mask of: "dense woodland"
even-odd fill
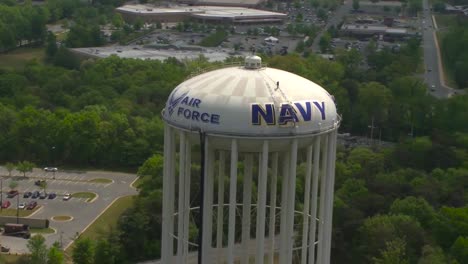
[[[333,263],[411,264],[468,263],[468,195],[465,191],[468,185],[468,96],[458,96],[445,100],[437,100],[428,95],[426,84],[414,76],[422,64],[420,42],[414,38],[396,52],[386,48],[378,52],[375,44],[369,46],[368,68],[358,51],[338,51],[334,62],[311,55],[304,57],[294,54],[286,56],[264,57],[269,66],[293,72],[320,84],[335,96],[338,109],[343,118],[340,132],[369,137],[371,123],[374,127],[373,137],[396,143],[393,147],[348,148],[339,147],[337,155],[332,254]],[[94,10],[91,17],[120,23],[118,18],[106,15],[107,9],[116,1],[93,1],[92,5],[77,1],[48,1],[43,7],[19,6],[3,0],[0,12],[7,12],[13,19],[0,18],[1,50],[7,50],[27,42],[44,43],[48,57],[47,62],[31,61],[22,69],[0,69],[0,162],[31,161],[39,165],[54,163],[61,166],[137,169],[143,179],[135,205],[122,216],[117,229],[96,241],[78,238],[73,256],[75,263],[127,263],[159,257],[160,245],[162,186],[162,158],[163,124],[159,115],[170,91],[196,69],[215,66],[202,57],[194,61],[147,61],[114,57],[105,59],[80,61],[64,48],[55,46],[55,40],[44,29],[45,23],[79,14],[86,15],[86,10]],[[460,27],[447,35],[451,47],[444,50],[463,53],[465,37],[467,30]],[[91,32],[92,23],[75,23],[86,30],[73,29],[65,45],[82,45],[85,33],[74,39],[74,32]],[[298,170],[297,197],[301,197],[304,168],[302,164]],[[195,157],[192,166],[193,183],[198,182],[199,167]],[[198,200],[197,187],[194,183],[191,200]],[[458,55],[451,57],[463,64],[468,58]],[[16,29],[12,29],[12,21],[22,21]],[[22,35],[20,25],[32,29]],[[191,237],[196,237],[196,226],[191,226]],[[33,24],[38,27],[37,32],[31,28]]]

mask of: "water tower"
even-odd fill
[[[326,90],[309,80],[288,72],[263,66],[259,56],[246,57],[245,65],[218,69],[198,75],[178,85],[171,93],[163,113],[165,124],[161,263],[229,263],[328,264],[330,260],[334,179],[335,171],[336,136],[340,121],[333,98]],[[194,182],[190,167],[195,154],[202,165],[201,187],[202,199],[201,206],[192,207],[190,187]],[[194,215],[201,216],[200,239],[189,239],[189,225],[194,222]],[[296,175],[297,167],[300,162],[306,162],[305,175]],[[296,195],[296,181],[300,176],[304,195]],[[197,260],[197,249],[202,258]]]

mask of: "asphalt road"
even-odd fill
[[[56,233],[45,235],[47,245],[49,246],[56,242],[61,242],[64,248],[70,244],[76,236],[76,234],[81,232],[93,221],[118,197],[137,194],[137,190],[129,185],[136,179],[136,175],[123,173],[98,171],[78,172],[56,172],[56,179],[53,179],[53,173],[49,172],[47,173],[39,169],[35,169],[32,173],[27,173],[27,178],[21,177],[19,172],[13,172],[14,178],[18,179],[19,184],[17,188],[20,192],[20,202],[28,202],[32,200],[36,200],[41,208],[30,217],[35,218],[50,220],[50,227],[56,230]],[[56,192],[59,196],[53,200],[45,199],[39,199],[23,198],[22,193],[26,191],[34,191],[39,189],[33,182],[40,179],[47,179],[47,192]],[[26,246],[27,240],[20,238],[5,236],[1,236],[1,243],[11,248],[11,253],[29,253]],[[89,203],[82,198],[72,198],[68,201],[63,201],[61,195],[76,192],[92,192],[97,194],[97,198],[93,202]],[[67,215],[73,217],[73,220],[66,222],[57,222],[50,219],[56,215]],[[112,180],[112,183],[98,183],[89,181],[96,178],[104,178]],[[8,191],[8,185],[9,179],[3,180],[3,191]],[[0,167],[0,175],[8,175],[8,173],[4,168]],[[9,199],[12,203],[11,208],[16,208],[16,197],[13,199]]]
[[[423,8],[422,15],[423,17],[421,21],[423,46],[425,71],[424,76],[424,81],[427,83],[429,91],[432,95],[438,98],[446,98],[450,97],[456,93],[460,94],[465,91],[456,90],[446,86],[442,81],[442,71],[443,71],[438,52],[438,48],[436,45],[436,32],[437,30],[434,26],[428,0],[423,0]]]

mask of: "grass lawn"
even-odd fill
[[[64,215],[60,215],[58,216],[54,216],[53,215],[52,220],[57,221],[67,221],[73,218],[70,216]]]
[[[457,19],[456,15],[441,14],[437,14],[436,16],[435,14],[435,18],[438,28],[442,29],[452,26],[456,24],[456,19]]]
[[[447,64],[444,58],[444,55],[440,47],[443,36],[443,32],[439,32],[441,31],[435,33],[439,44],[439,47],[442,59],[442,64],[443,72],[445,79],[446,85],[453,88],[458,88],[458,86],[456,82],[455,83],[454,75],[452,71],[449,67],[446,67]]]
[[[97,178],[89,180],[89,182],[98,183],[104,183],[102,184],[112,183],[112,180],[104,178]]]
[[[9,52],[5,53],[0,53],[0,68],[13,68],[17,69],[25,66],[27,62],[33,59],[37,59],[39,61],[43,61],[45,56],[43,48],[35,48],[25,47],[23,48],[19,48]]]
[[[29,263],[29,256],[25,255],[17,255],[1,254],[0,257],[0,263],[9,264],[22,264]]]
[[[55,230],[51,228],[30,228],[30,232],[32,233],[43,234],[50,234],[55,233]]]
[[[6,209],[2,209],[1,213],[0,211],[0,216],[16,216],[17,212],[17,210],[12,208],[8,208]],[[38,209],[40,207],[37,207],[33,210],[28,210],[20,209],[19,212],[19,217],[26,217],[30,215]]]
[[[138,177],[136,181],[132,184],[132,187],[138,188],[142,183],[143,181],[143,177],[139,176],[141,177]]]
[[[87,192],[77,192],[72,194],[72,198],[88,198],[87,200],[88,202],[95,198],[96,196],[96,194],[95,193]]]
[[[118,220],[120,216],[124,211],[132,206],[134,198],[134,196],[126,196],[118,199],[90,226],[86,229],[87,230],[80,235],[86,238],[96,239],[103,234],[107,234],[111,230],[116,228]]]
[[[107,234],[111,230],[116,228],[118,220],[120,216],[126,210],[132,206],[135,196],[126,196],[117,199],[108,209],[104,212],[82,233],[80,237],[89,238],[94,240]],[[73,248],[73,245],[66,249],[65,253],[67,256],[71,256]]]

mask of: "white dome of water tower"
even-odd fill
[[[204,155],[202,218],[201,251],[202,263],[274,263],[288,264],[293,263],[313,263],[328,264],[330,259],[333,194],[337,129],[340,121],[333,98],[326,90],[311,81],[297,75],[281,70],[263,66],[259,56],[248,56],[245,61],[245,65],[218,69],[198,75],[178,85],[170,95],[163,113],[165,124],[162,248],[162,263],[195,263],[190,252],[199,246],[197,241],[190,241],[188,233],[191,215],[200,213],[200,207],[190,208],[190,191],[191,181],[192,145],[203,144]],[[304,195],[298,199],[295,190],[297,177],[304,177]],[[305,157],[306,175],[295,175],[299,157]],[[242,197],[237,197],[238,188],[242,189]],[[237,186],[237,180],[243,178],[242,186]],[[256,219],[255,226],[251,226],[252,218]],[[226,210],[228,216],[226,222],[223,216]],[[304,204],[299,212],[298,203]],[[230,197],[225,201],[225,192]],[[242,172],[238,164],[243,163]],[[252,229],[257,233],[251,236]],[[227,232],[223,231],[226,224]]]

